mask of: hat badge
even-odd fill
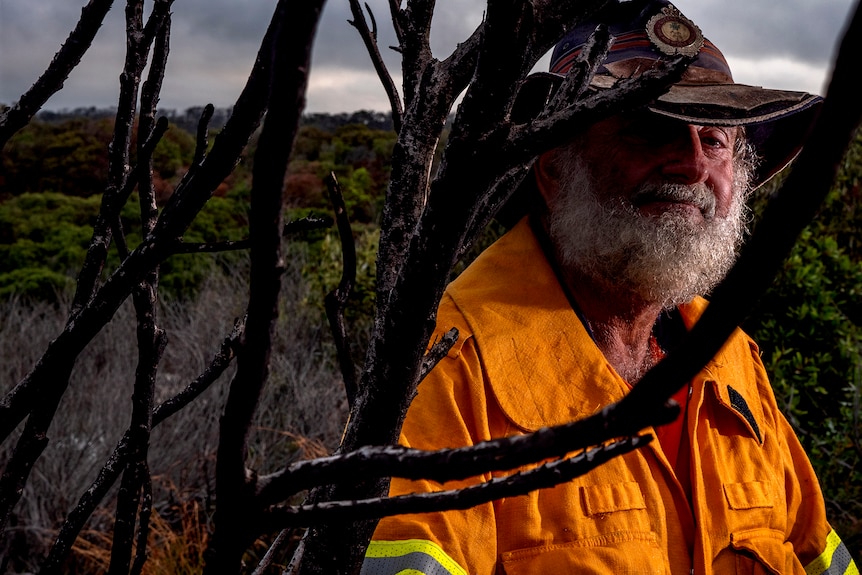
[[[651,17],[647,23],[646,28],[647,35],[654,46],[662,53],[673,56],[682,55],[691,57],[696,56],[703,44],[704,40],[701,30],[690,20],[684,16],[673,5],[668,5],[660,12]]]

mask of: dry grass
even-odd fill
[[[127,303],[82,354],[49,434],[50,443],[36,465],[13,517],[5,552],[21,570],[36,568],[59,525],[92,481],[128,425],[136,356],[134,313]],[[266,474],[297,458],[324,454],[339,441],[346,415],[346,402],[325,322],[316,306],[304,304],[306,285],[298,279],[301,261],[294,261],[296,268],[285,273],[282,310],[273,351],[270,379],[263,395],[249,450],[249,466]],[[152,432],[149,464],[155,484],[150,553],[145,573],[198,573],[207,533],[205,519],[211,511],[218,426],[232,369],[194,402]],[[164,304],[159,321],[170,339],[157,378],[157,401],[176,393],[204,369],[246,304],[245,269],[211,277],[194,300]],[[55,306],[12,301],[0,304],[0,354],[5,358],[0,373],[0,393],[12,387],[31,368],[52,337],[62,329],[66,310]],[[92,518],[76,544],[70,572],[98,572],[104,569],[105,552],[109,554],[113,511],[110,500]],[[14,437],[0,447],[1,470],[14,445]]]

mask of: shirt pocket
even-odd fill
[[[735,572],[739,575],[804,575],[805,571],[794,554],[792,544],[786,542],[783,533],[775,530],[767,529],[753,529],[745,531],[738,531],[731,534],[731,546],[735,554]]]
[[[658,544],[657,538],[653,534],[629,532],[614,534],[610,536],[542,546],[503,553],[501,559],[502,571],[507,575],[550,575],[570,573],[581,575],[665,575],[669,573],[663,553]]]
[[[506,575],[525,575],[567,573],[588,574],[668,574],[666,561],[653,526],[640,486],[635,482],[580,486],[578,492],[582,516],[573,518],[564,536],[529,547],[506,552],[501,555],[501,565]]]

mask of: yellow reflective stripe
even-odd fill
[[[361,573],[365,575],[467,575],[466,571],[456,562],[437,544],[428,540],[411,539],[398,541],[372,541],[367,550]]]
[[[859,575],[858,569],[850,556],[849,552],[835,531],[833,529],[828,535],[826,541],[826,548],[821,554],[805,567],[806,575]]]

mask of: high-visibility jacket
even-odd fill
[[[385,518],[380,522],[363,565],[363,575],[426,574],[474,575],[635,574],[858,574],[845,546],[827,523],[823,498],[813,470],[796,437],[777,406],[755,344],[739,330],[693,381],[684,427],[690,458],[690,481],[680,482],[657,441],[615,459],[566,484],[461,510]],[[489,248],[446,290],[437,318],[438,336],[456,326],[461,334],[456,344],[421,385],[408,412],[400,443],[426,450],[463,446],[577,420],[624,396],[629,387],[604,358],[567,301],[526,220]],[[451,482],[392,480],[391,495],[471,486],[510,472],[502,472]],[[689,328],[707,305],[701,299],[681,308],[682,318]]]

